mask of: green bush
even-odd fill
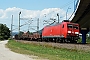
[[[90,43],[90,37],[86,36],[86,43]],[[82,43],[82,38],[81,38],[76,42],[81,43]]]
[[[10,38],[8,38],[8,40],[13,40]]]
[[[86,43],[90,43],[90,37],[87,37],[86,41],[88,42]]]

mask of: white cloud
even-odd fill
[[[29,19],[33,18],[33,20],[36,20],[38,17],[40,19],[39,23],[40,21],[40,29],[44,27],[46,25],[43,25],[43,21],[46,20],[50,20],[50,18],[53,18],[57,20],[57,13],[59,13],[60,19],[60,21],[65,20],[66,13],[63,9],[57,8],[49,8],[41,10],[28,10],[15,7],[11,7],[13,8],[7,8],[6,10],[0,9],[0,23],[4,23],[5,24],[10,28],[11,20],[11,18],[12,20],[11,15],[13,15],[13,21],[14,19],[13,23],[14,22],[13,24],[18,26],[19,13],[21,10],[21,16],[20,14],[21,18],[29,18]],[[32,23],[33,26],[36,25],[37,22],[35,21],[33,22]],[[26,21],[21,21],[21,24],[25,24]],[[27,29],[28,29],[28,27],[24,28]],[[14,28],[14,27],[13,26],[13,28]],[[23,28],[22,27],[22,29],[23,29]]]

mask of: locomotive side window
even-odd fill
[[[64,28],[64,25],[61,27]]]
[[[72,24],[68,24],[67,26],[68,28],[72,28],[74,26]]]

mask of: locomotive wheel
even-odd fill
[[[55,44],[57,42],[55,38],[54,40]]]
[[[74,41],[74,43],[77,43],[77,41]]]
[[[56,39],[55,37],[54,42],[57,43],[58,41],[57,37]]]
[[[45,38],[44,37],[43,41],[48,42],[49,42],[49,39]]]
[[[50,38],[49,41],[52,42],[53,42],[53,39]]]
[[[63,43],[63,40],[61,38],[60,43]]]
[[[60,41],[60,43],[63,43],[64,42],[62,38]]]

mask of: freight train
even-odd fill
[[[25,33],[20,36],[19,35],[19,39],[23,39],[32,40],[38,40],[36,41],[40,40],[41,41],[45,41],[50,42],[48,41],[54,42],[52,41],[57,42],[67,42],[76,43],[79,38],[79,24],[70,22],[71,21],[65,20],[60,23],[53,23],[44,27],[43,29],[37,32],[34,32],[32,35],[27,33],[25,35]]]

